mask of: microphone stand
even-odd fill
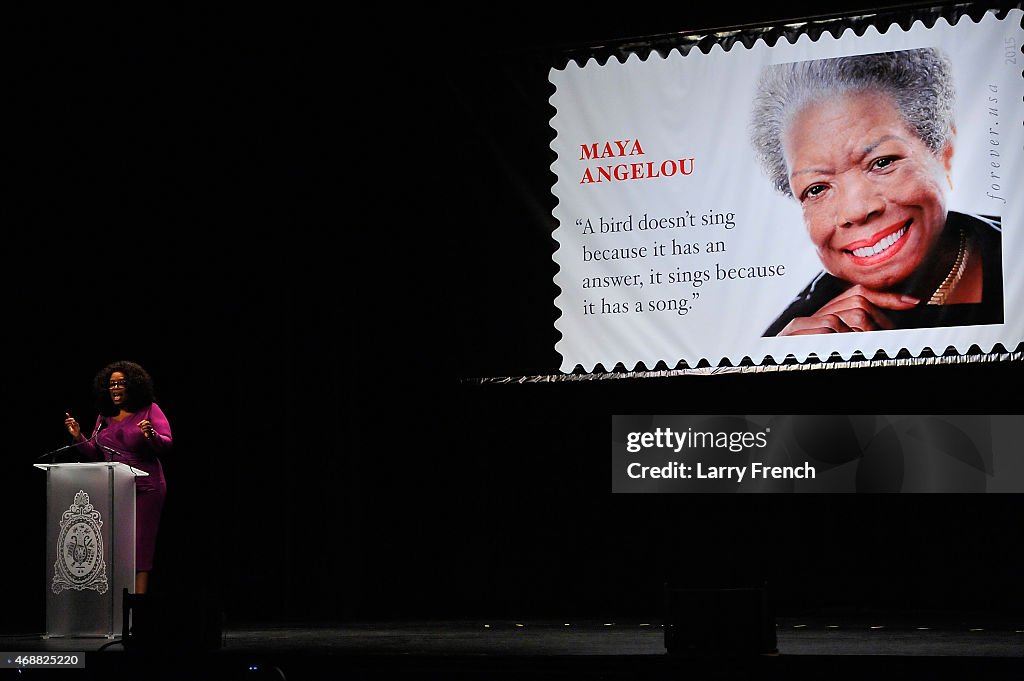
[[[80,442],[74,443],[66,445],[46,453],[36,458],[36,461],[38,461],[57,454],[63,451],[79,446],[88,441],[84,441]]]
[[[55,455],[59,453],[82,445],[96,440],[99,432],[103,427],[104,423],[101,419],[97,424],[97,426],[91,438],[63,446],[42,455],[36,458],[36,461]],[[105,447],[97,442],[94,443],[100,447],[106,449]]]
[[[60,447],[44,454],[35,460],[39,460],[82,445],[91,442],[102,451],[110,455],[111,459],[107,462],[115,462],[119,459],[124,459],[124,454],[99,442],[97,437],[100,431],[106,425],[101,418],[91,438]],[[125,464],[134,471],[138,470],[130,464]]]
[[[109,462],[119,462],[115,459],[124,458],[124,454],[114,449],[101,444],[102,443],[96,442],[97,446],[104,451],[110,454],[111,458]],[[129,467],[133,473],[138,474],[139,469],[129,463],[124,462],[120,462]]]

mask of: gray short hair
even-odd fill
[[[782,137],[793,116],[809,103],[848,92],[868,92],[884,94],[891,98],[903,119],[933,153],[939,153],[951,138],[954,130],[953,111],[955,96],[951,63],[945,55],[935,48],[915,49],[772,65],[765,68],[758,82],[750,128],[751,141],[758,161],[776,189],[786,195],[792,196],[788,172],[782,146]]]

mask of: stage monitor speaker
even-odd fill
[[[777,653],[776,625],[766,588],[680,588],[666,587],[665,647],[669,653],[683,656],[702,657],[772,654]]]
[[[130,594],[125,588],[123,598],[122,642],[126,651],[157,652],[169,652],[185,650],[204,651],[220,649],[223,642],[223,614],[216,602],[197,594],[172,594],[162,593]]]

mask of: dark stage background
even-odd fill
[[[486,14],[404,13],[372,23],[289,6],[282,15],[255,9],[32,16],[23,22],[13,73],[10,207],[3,273],[9,384],[2,474],[7,540],[3,626],[14,632],[44,630],[45,474],[31,466],[37,457],[68,442],[62,423],[65,409],[90,424],[92,374],[111,359],[133,358],[149,368],[174,429],[175,451],[164,460],[169,488],[153,590],[198,595],[222,607],[229,623],[399,618],[659,616],[665,586],[768,586],[779,613],[867,610],[1021,612],[1024,503],[1017,494],[931,495],[612,495],[609,450],[613,414],[1000,414],[1017,412],[1021,362],[544,383],[481,384],[476,378],[556,374],[548,67],[565,50],[639,37],[820,15],[819,5],[803,3],[783,9],[723,7],[606,15],[509,4]],[[829,11],[869,10],[880,4],[840,2]]]

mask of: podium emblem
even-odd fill
[[[94,590],[101,594],[108,590],[108,583],[101,530],[103,522],[100,513],[93,507],[85,490],[79,490],[75,495],[74,501],[62,515],[51,589],[56,595],[67,589],[79,590]]]

